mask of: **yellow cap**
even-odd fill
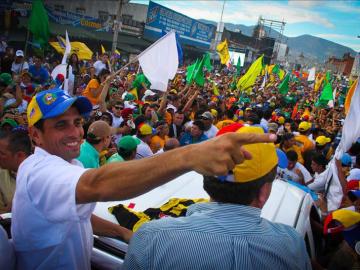
[[[216,117],[217,117],[218,113],[217,110],[213,109],[210,110],[210,111],[213,116]]]
[[[310,129],[311,125],[311,123],[304,121],[300,123],[298,129],[300,131],[308,131],[306,130]]]
[[[282,116],[278,118],[278,123],[280,124],[284,124],[285,120],[286,119]]]
[[[318,136],[316,139],[316,143],[321,146],[322,146],[332,141],[331,140],[331,139],[325,136]]]
[[[251,153],[252,159],[243,161],[243,163],[236,165],[233,171],[234,178],[233,181],[236,182],[243,183],[252,181],[264,176],[272,170],[278,163],[278,158],[276,153],[276,149],[274,143],[259,143],[242,146],[245,150]],[[263,129],[259,127],[249,126],[250,127],[244,126],[235,132],[242,133],[264,133]]]
[[[138,129],[140,133],[140,134],[144,136],[153,134],[152,127],[149,125],[145,123],[144,123],[140,125]]]

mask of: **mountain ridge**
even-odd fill
[[[284,35],[283,36],[289,48],[289,54],[294,58],[302,54],[306,57],[312,59],[322,62],[326,61],[329,57],[334,56],[338,58],[342,58],[344,54],[349,52],[352,56],[356,56],[356,52],[352,49],[348,47],[332,41],[322,38],[307,34],[294,37],[288,37]],[[251,26],[242,25],[242,24],[225,23],[225,28],[231,31],[241,31],[243,35],[251,36],[255,25]],[[266,33],[268,33],[270,37],[277,38],[280,34],[278,31],[265,27]],[[198,20],[208,24],[217,25],[217,23],[213,21],[202,19]]]

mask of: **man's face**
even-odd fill
[[[204,123],[205,129],[205,130],[209,130],[212,125],[212,119],[202,118],[202,122]]]
[[[41,67],[41,63],[42,65],[41,60],[42,59],[40,59],[36,57],[34,59],[34,64],[37,68]]]
[[[180,114],[176,113],[175,114],[174,118],[173,123],[178,126],[181,126],[184,120],[184,114]]]
[[[200,137],[202,135],[202,131],[200,130],[198,126],[193,124],[191,127],[191,128],[190,132],[193,137]]]
[[[72,107],[63,114],[54,118],[46,119],[43,126],[43,132],[34,127],[30,127],[30,133],[33,140],[35,141],[36,145],[42,148],[49,153],[60,157],[69,162],[73,159],[79,156],[80,151],[80,147],[84,132],[82,125],[82,118],[79,113],[76,107]]]
[[[317,173],[321,173],[323,171],[322,166],[321,166],[315,162],[313,161],[311,161],[311,167],[313,171]]]
[[[0,167],[11,171],[17,171],[16,160],[16,155],[13,153],[8,149],[9,143],[8,139],[0,139]]]
[[[123,110],[123,106],[120,104],[115,104],[112,109],[113,114],[117,117],[120,117],[121,115],[121,111]]]
[[[109,56],[105,54],[102,56],[102,61],[104,64],[108,62],[109,60]]]
[[[147,107],[145,111],[145,116],[147,120],[148,118],[148,120],[152,118],[152,114],[153,108],[149,107]]]
[[[295,167],[296,163],[296,161],[292,161],[288,160],[288,167],[286,167],[290,170],[291,170]]]

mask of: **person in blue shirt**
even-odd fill
[[[143,224],[132,237],[124,263],[124,269],[216,269],[312,269],[307,252],[304,239],[291,227],[280,223],[273,223],[261,217],[261,209],[265,204],[270,194],[272,183],[276,174],[278,159],[274,143],[256,143],[238,148],[238,151],[246,151],[249,155],[242,164],[238,164],[227,176],[204,176],[204,189],[210,196],[210,202],[191,205],[188,209],[185,217],[173,218],[169,217]],[[259,135],[264,133],[260,127],[241,127],[236,133],[253,133]],[[217,139],[225,135],[220,135]]]
[[[204,123],[200,120],[195,120],[192,124],[190,131],[185,132],[181,138],[180,140],[180,144],[181,146],[198,143],[204,141],[208,139],[208,138],[204,133],[205,128]]]
[[[42,58],[38,56],[35,56],[33,62],[35,63],[29,67],[29,72],[32,76],[33,83],[34,82],[39,84],[43,84],[48,81],[49,77],[49,74],[47,70],[42,65]]]

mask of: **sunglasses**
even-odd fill
[[[114,109],[121,110],[124,108],[122,106],[113,106],[116,108]]]

